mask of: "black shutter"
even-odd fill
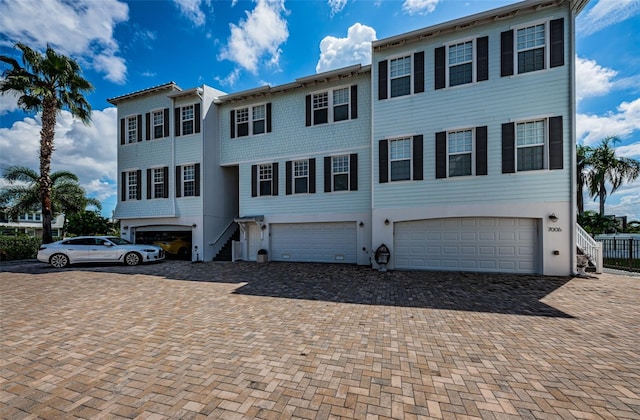
[[[477,57],[477,81],[485,81],[489,79],[489,69],[488,46],[488,36],[487,36],[476,39]]]
[[[126,119],[122,118],[120,120],[120,144],[123,145],[126,143],[125,128],[125,120]]]
[[[266,132],[269,133],[272,131],[272,104],[267,102],[266,107]]]
[[[564,18],[554,20],[550,21],[550,67],[556,67],[564,65]]]
[[[142,115],[140,114],[138,114],[137,119],[137,141],[140,142],[141,142],[143,137],[142,134]]]
[[[434,69],[435,89],[441,89],[446,87],[446,50],[444,46],[434,49]]]
[[[182,176],[181,167],[182,166],[176,166],[175,171],[175,181],[176,193],[176,197],[181,197]]]
[[[424,180],[423,173],[423,135],[417,135],[413,137],[413,180]]]
[[[234,138],[236,137],[236,133],[235,116],[235,110],[231,110],[230,113],[230,138]]]
[[[414,93],[420,93],[424,92],[424,53],[425,52],[421,51],[414,54]]]
[[[178,107],[174,109],[174,127],[175,135],[176,137],[180,136],[181,130],[181,111],[180,107]]]
[[[324,160],[324,192],[331,192],[332,188],[331,176],[332,172],[331,163],[331,157],[325,157]]]
[[[195,177],[194,184],[194,190],[195,196],[200,196],[200,180],[201,176],[200,169],[200,163],[197,163],[193,166],[195,166],[194,177]]]
[[[169,195],[169,168],[164,166],[163,171],[163,193],[164,191],[163,197],[168,199]]]
[[[150,140],[151,138],[151,122],[150,113],[146,113],[146,140]]]
[[[292,161],[286,161],[285,166],[285,194],[287,195],[291,195],[292,193]]]
[[[126,201],[127,197],[127,172],[122,172],[121,175],[121,201]]]
[[[251,196],[253,197],[257,197],[257,178],[258,174],[257,165],[252,165],[251,168]]]
[[[358,86],[356,85],[352,85],[351,88],[350,96],[351,104],[351,119],[357,119],[358,115],[358,105],[357,90]]]
[[[196,103],[194,107],[194,132],[196,133],[200,133],[201,129],[201,105],[200,103]]]
[[[311,95],[306,95],[305,100],[305,108],[306,126],[311,126],[312,122],[311,117]]]
[[[309,160],[309,168],[308,166],[309,174],[309,193],[315,193],[316,191],[316,160],[317,159],[313,158]]]
[[[164,126],[163,133],[163,137],[168,137],[169,135],[169,108],[165,108],[164,111],[164,116],[163,120]]]
[[[502,125],[502,173],[515,173],[515,123],[506,123]]]
[[[388,95],[387,92],[388,64],[387,60],[383,60],[378,63],[378,99],[381,100],[387,99]]]
[[[136,173],[137,189],[136,196],[136,200],[141,200],[142,196],[142,171],[137,169]]]
[[[146,181],[147,191],[147,199],[151,199],[152,197],[152,185],[151,178],[152,176],[151,171],[152,173],[151,169],[147,169],[146,173],[147,177],[147,183]]]
[[[275,196],[279,195],[279,179],[278,166],[279,166],[277,162],[272,163],[272,195]]]
[[[487,175],[487,126],[482,126],[480,127],[476,127],[476,175]]]
[[[389,171],[388,140],[379,140],[379,183],[387,183],[389,179]]]
[[[446,132],[437,132],[436,135],[435,147],[436,167],[436,179],[441,179],[447,177],[447,167],[446,136]]]
[[[513,52],[514,44],[514,39],[513,41],[514,34],[514,30],[509,30],[501,33],[501,77],[513,75],[514,73],[514,50]]]
[[[558,116],[549,118],[549,170],[563,169],[563,123],[562,116]]]
[[[357,153],[355,153],[350,155],[350,162],[349,166],[350,174],[350,184],[349,189],[352,191],[358,191],[358,157]]]

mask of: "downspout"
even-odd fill
[[[570,99],[571,125],[570,129],[571,143],[571,153],[570,157],[571,161],[571,179],[570,192],[571,196],[570,219],[570,244],[571,248],[570,253],[571,257],[570,270],[575,276],[577,273],[577,214],[577,174],[575,169],[577,164],[576,147],[576,119],[577,115],[576,96],[576,54],[577,56],[575,37],[576,10],[570,6],[571,19],[570,32],[570,49],[571,53],[570,62],[570,74],[571,78],[570,85],[570,90],[571,94]]]
[[[175,98],[171,96],[171,101],[170,120],[172,114],[174,117],[174,124],[171,136],[172,142],[171,165],[173,176],[175,177],[176,172],[175,165],[176,161],[175,157],[176,153],[176,135],[175,137],[176,126],[179,122],[175,120]],[[174,179],[174,193],[172,196],[172,206],[173,210],[172,213],[173,217],[176,217],[176,192],[175,188],[179,181],[180,180]]]

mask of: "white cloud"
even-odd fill
[[[584,58],[576,57],[576,80],[577,100],[579,101],[585,98],[590,97],[604,96],[610,92],[614,86],[614,79],[618,72],[612,69],[600,66],[596,61]]]
[[[263,64],[278,67],[281,51],[280,47],[288,38],[289,34],[285,17],[286,11],[283,0],[257,0],[256,7],[250,12],[246,11],[246,19],[240,21],[238,25],[230,24],[231,34],[226,45],[218,56],[218,60],[230,60],[242,68],[257,75],[258,65]]]
[[[347,0],[327,0],[327,3],[331,10],[331,16],[334,16],[335,14],[339,13],[343,10],[347,3]]]
[[[581,36],[587,36],[597,32],[607,27],[623,21],[640,13],[640,0],[600,0],[590,9],[587,12],[580,15],[577,20],[577,33]]]
[[[610,112],[604,115],[597,115],[577,114],[576,127],[577,125],[577,139],[587,145],[591,145],[596,143],[605,137],[616,136],[622,138],[628,137],[635,131],[640,130],[640,97],[630,102],[624,102],[619,105],[616,112]]]
[[[0,95],[0,116],[5,114],[19,109],[17,103],[18,95],[14,94],[15,93],[9,91],[4,94]],[[0,82],[4,79],[0,78]]]
[[[203,26],[206,22],[206,16],[201,7],[204,3],[209,9],[211,6],[211,0],[174,0],[175,5],[176,5],[182,14],[184,16],[188,19],[196,26]]]
[[[80,62],[104,74],[106,79],[118,83],[125,83],[126,69],[124,59],[118,56],[119,47],[113,36],[114,25],[128,20],[128,5],[117,0],[103,0],[99,1],[81,0],[71,2],[60,0],[35,1],[25,0],[0,0],[0,26],[5,45],[12,45],[17,42],[23,42],[34,48],[42,50],[49,44],[62,54],[78,57]]]
[[[320,42],[320,58],[315,68],[318,73],[351,65],[360,63],[361,64],[371,64],[371,42],[377,39],[375,30],[368,26],[357,23],[349,27],[346,38],[338,38],[331,36],[327,36]]]
[[[640,158],[640,142],[636,142],[627,145],[621,146],[616,147],[616,154],[621,157],[625,157],[637,159]]]
[[[404,0],[402,7],[403,12],[410,15],[424,15],[433,12],[440,0]]]
[[[55,150],[52,157],[52,171],[66,170],[72,172],[78,176],[81,184],[90,196],[103,200],[116,194],[117,118],[116,107],[112,107],[92,112],[92,125],[86,126],[67,111],[62,111],[58,116],[54,144]],[[39,171],[39,144],[41,124],[39,114],[35,118],[28,117],[16,122],[10,128],[0,128],[0,168],[16,165],[25,166]]]

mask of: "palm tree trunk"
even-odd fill
[[[578,182],[577,193],[577,204],[578,214],[581,216],[585,215],[584,214],[584,204],[583,187],[584,183],[582,183]]]
[[[605,208],[606,192],[604,180],[603,179],[600,183],[599,198],[599,215],[604,218]]]
[[[40,196],[42,208],[43,243],[53,243],[52,228],[51,182],[50,173],[51,157],[54,149],[53,145],[55,133],[57,102],[54,97],[46,97],[43,103],[42,121],[40,152]]]

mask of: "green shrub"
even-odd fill
[[[25,235],[20,235],[18,236],[0,236],[0,259],[3,261],[7,261],[25,259],[34,259],[42,242],[41,238],[32,237]]]

